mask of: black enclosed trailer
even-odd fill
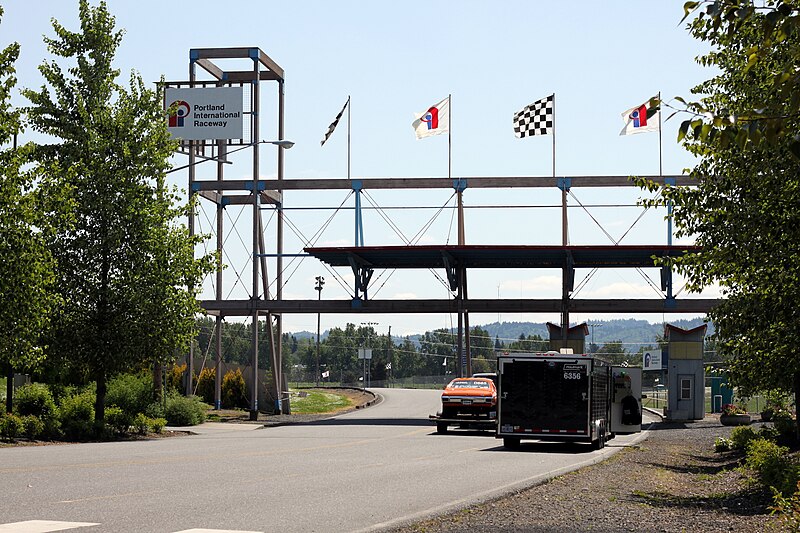
[[[611,365],[599,358],[578,354],[537,353],[537,354],[498,355],[498,417],[496,437],[502,439],[506,448],[516,448],[522,439],[586,442],[592,443],[595,448],[601,448],[610,437],[612,387],[611,382]]]

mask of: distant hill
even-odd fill
[[[600,346],[608,342],[620,341],[628,352],[637,352],[641,346],[646,346],[655,343],[657,337],[664,334],[664,324],[654,324],[644,320],[632,319],[615,319],[613,320],[593,320],[594,328],[589,328],[590,332],[587,338],[587,346],[592,340],[592,329],[594,330],[594,343]],[[501,343],[507,344],[516,340],[522,335],[538,335],[544,339],[549,339],[546,323],[520,322],[495,322],[477,326],[487,331],[492,339],[499,339]],[[668,323],[684,329],[691,329],[704,324],[703,318],[672,320]],[[419,346],[419,341],[423,334],[408,336],[415,345]],[[707,335],[714,332],[713,324],[709,323]]]
[[[632,319],[615,319],[613,320],[592,320],[590,324],[595,324],[587,337],[587,346],[592,340],[592,329],[594,334],[594,343],[600,346],[608,342],[621,341],[627,351],[636,353],[640,347],[654,344],[658,335],[663,335],[663,324],[654,324],[644,320]],[[516,340],[521,336],[538,335],[544,339],[549,339],[546,323],[520,322],[496,322],[477,326],[486,330],[491,338],[507,344]],[[668,323],[684,329],[691,329],[705,324],[702,318],[673,320]],[[299,341],[310,338],[316,340],[316,333],[302,331],[288,334]],[[415,345],[419,347],[419,341],[423,333],[408,336]],[[711,335],[714,331],[713,324],[709,323],[707,334]],[[405,336],[394,336],[394,341],[399,344]],[[321,334],[322,339],[327,338],[327,330]]]

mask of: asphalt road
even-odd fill
[[[506,451],[490,432],[453,431],[439,436],[427,416],[437,410],[440,390],[375,389],[385,400],[374,406],[321,422],[251,430],[248,426],[211,424],[200,429],[201,435],[144,441],[22,447],[0,449],[0,531],[15,530],[2,524],[40,520],[98,524],[73,530],[80,532],[165,532],[215,530],[304,532],[365,531],[378,530],[477,502],[598,460],[641,436],[617,436],[603,451],[591,451],[588,446],[524,442],[520,451]],[[41,524],[26,531],[56,531]]]

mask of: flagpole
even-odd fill
[[[566,348],[569,328],[569,314],[568,301],[569,297],[568,284],[569,273],[566,264],[562,270],[562,288],[561,319],[562,347]],[[566,180],[562,180],[561,186],[562,194],[562,244],[565,248],[568,244],[568,229],[567,206],[567,184]],[[556,110],[555,93],[553,93],[553,151],[552,155],[553,177],[557,181],[556,174]]]
[[[448,96],[448,106],[450,110],[449,114],[448,135],[448,178],[451,179],[451,142],[452,120],[452,108],[451,93]]]
[[[567,207],[567,191],[566,182],[564,182],[562,188],[562,245],[567,247],[568,241],[568,230]],[[553,178],[556,179],[556,111],[555,93],[553,93],[553,132],[552,155],[552,164]]]
[[[347,175],[348,181],[351,177],[351,119],[351,108],[350,95],[348,95],[347,106],[348,127],[347,142]]]
[[[662,144],[662,112],[661,91],[658,92],[659,110],[659,127],[658,131],[659,135],[659,176],[663,179],[663,167]],[[667,201],[667,243],[670,247],[673,243],[672,234],[672,225],[673,203],[671,199]],[[674,298],[673,294],[672,279],[672,272],[670,269],[666,287],[666,296],[668,300]]]
[[[659,136],[659,176],[663,178],[662,153],[662,115],[661,111],[662,111],[661,95],[661,91],[658,92],[659,112],[659,126],[658,130]]]

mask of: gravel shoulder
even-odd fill
[[[739,459],[733,452],[718,454],[712,449],[716,436],[729,437],[732,428],[720,425],[718,416],[711,415],[700,421],[683,423],[661,422],[652,425],[647,438],[635,446],[624,449],[605,461],[553,479],[545,483],[457,512],[392,530],[396,533],[481,531],[502,532],[587,531],[648,531],[677,532],[682,531],[727,532],[782,531],[777,519],[769,514],[770,496],[738,471]]]

